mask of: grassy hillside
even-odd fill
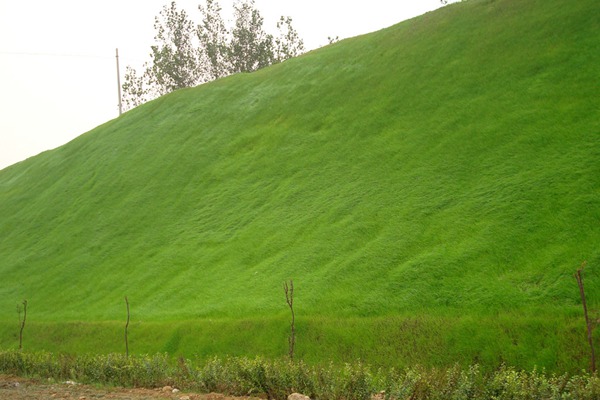
[[[294,278],[296,311],[300,318],[299,352],[310,361],[359,357],[379,363],[478,361],[492,364],[504,360],[523,367],[585,368],[585,341],[577,287],[572,274],[585,259],[589,264],[584,277],[591,308],[600,304],[600,26],[594,0],[473,0],[450,6],[372,34],[350,39],[252,74],[241,74],[160,98],[103,125],[64,146],[0,171],[0,342],[5,347],[15,346],[16,302],[29,300],[30,347],[51,347],[66,351],[118,351],[121,338],[102,340],[125,316],[123,296],[128,295],[138,335],[137,351],[283,355],[286,351],[287,310],[281,284]]]

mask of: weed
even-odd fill
[[[220,358],[214,357],[203,363],[196,365],[190,360],[180,359],[174,360],[161,353],[151,356],[126,356],[122,354],[91,356],[54,355],[46,352],[32,353],[13,350],[0,352],[0,373],[40,377],[61,380],[71,379],[79,382],[134,387],[159,387],[167,385],[174,385],[182,389],[238,395],[266,396],[271,399],[286,399],[291,392],[301,392],[314,399],[345,400],[366,400],[376,394],[381,398],[391,399],[436,400],[532,400],[536,399],[561,400],[573,399],[592,400],[600,398],[600,377],[585,371],[578,375],[550,375],[535,369],[529,372],[505,366],[491,372],[483,372],[477,364],[464,369],[458,365],[445,369],[427,369],[420,367],[405,368],[402,372],[393,369],[373,371],[368,365],[360,362],[346,364],[340,367],[330,364],[319,366],[310,366],[302,362],[291,362],[287,360],[269,360],[258,357],[252,358],[234,357]]]

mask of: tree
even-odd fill
[[[184,10],[178,10],[175,1],[164,7],[155,20],[154,26],[157,32],[155,38],[156,44],[151,47],[151,62],[144,64],[144,71],[140,76],[133,67],[127,66],[122,89],[126,108],[130,109],[152,99],[173,91],[223,77],[237,72],[251,72],[300,54],[304,51],[304,45],[297,32],[292,26],[292,18],[283,16],[277,24],[279,35],[275,38],[264,30],[264,19],[256,8],[253,0],[237,0],[234,4],[234,27],[228,30],[221,16],[221,8],[217,0],[205,0],[205,5],[199,5],[198,9],[201,15],[201,22],[195,27]]]
[[[206,0],[206,6],[199,5],[198,8],[203,17],[202,22],[198,27],[197,33],[207,66],[207,75],[210,80],[215,80],[227,75],[230,69],[228,61],[228,47],[227,38],[229,33],[221,16],[221,8],[216,0]]]
[[[292,18],[288,16],[288,17],[281,16],[279,22],[277,22],[277,28],[279,31],[279,36],[275,40],[275,52],[274,57],[277,62],[281,62],[287,59],[298,56],[304,52],[304,43],[297,32],[292,25]]]
[[[170,6],[164,6],[159,15],[155,19],[154,27],[156,30],[155,45],[151,46],[151,62],[143,65],[144,72],[139,76],[132,66],[127,66],[122,89],[126,109],[131,109],[152,99],[182,88],[193,86],[199,83],[203,73],[201,66],[200,55],[195,42],[196,36],[196,29],[184,10],[178,10],[175,1],[171,1]]]
[[[150,100],[149,95],[149,91],[145,84],[144,75],[138,77],[136,70],[127,65],[124,79],[124,83],[122,85],[123,101],[126,110],[134,108]],[[144,64],[144,69],[147,69],[147,63]]]
[[[254,0],[238,1],[234,4],[234,10],[235,26],[232,31],[232,35],[229,50],[229,56],[232,73],[243,72],[251,72],[272,64],[275,58],[274,53],[273,36],[266,33],[263,28],[263,18],[255,7]]]
[[[175,1],[171,1],[170,7],[164,6],[159,16],[155,18],[154,26],[157,31],[155,39],[158,43],[150,48],[152,61],[148,78],[161,95],[183,88],[192,86],[198,83],[201,73],[198,50],[193,41],[196,31],[194,25],[188,18],[185,10],[178,11]]]

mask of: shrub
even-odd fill
[[[448,369],[429,369],[414,367],[399,371],[393,369],[372,371],[367,365],[359,362],[340,367],[331,363],[324,366],[310,366],[302,362],[293,362],[289,360],[269,360],[258,357],[253,359],[232,357],[222,358],[215,357],[196,366],[191,361],[182,358],[174,360],[163,354],[126,357],[121,354],[90,356],[55,355],[46,352],[32,353],[17,351],[0,351],[0,373],[49,378],[60,380],[70,379],[83,383],[93,383],[123,386],[159,387],[167,385],[176,386],[181,389],[223,393],[231,395],[251,395],[266,396],[271,399],[286,399],[288,394],[295,392],[303,393],[317,400],[365,400],[382,391],[386,399],[469,400],[527,400],[531,399],[558,400],[585,400],[600,399],[600,379],[597,375],[584,372],[575,376],[549,376],[543,371],[520,371],[504,365],[492,373],[483,373],[476,364],[465,369],[457,365]]]

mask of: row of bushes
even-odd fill
[[[538,371],[526,372],[503,366],[492,373],[483,373],[476,364],[466,369],[458,366],[448,369],[428,369],[416,367],[402,370],[373,370],[362,363],[348,364],[341,367],[331,364],[324,366],[311,366],[304,363],[258,358],[215,358],[197,365],[185,359],[173,360],[161,353],[153,356],[125,356],[120,354],[102,355],[56,355],[44,352],[36,353],[13,351],[0,352],[0,373],[119,386],[158,387],[169,385],[188,391],[217,392],[232,395],[266,395],[272,399],[286,399],[289,393],[298,392],[308,395],[313,399],[368,399],[376,394],[387,399],[428,399],[432,400],[503,399],[600,399],[600,379],[597,375],[584,372],[577,376],[551,375]]]

